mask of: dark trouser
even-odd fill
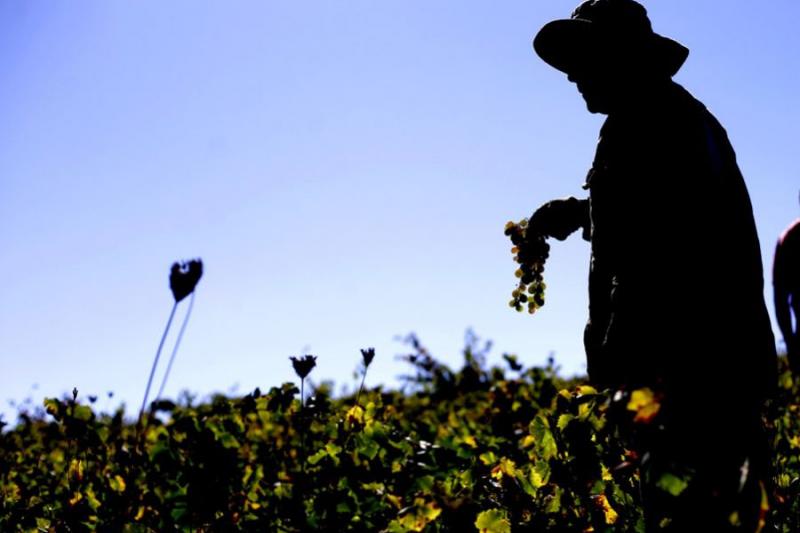
[[[641,489],[647,531],[689,532],[694,531],[715,532],[742,531],[755,532],[762,517],[762,496],[768,485],[768,443],[757,409],[721,404],[709,406],[699,398],[696,405],[675,409],[666,421],[664,430],[652,434],[642,442]]]

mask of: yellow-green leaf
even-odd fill
[[[315,465],[321,461],[324,457],[328,456],[328,452],[323,448],[307,458],[309,464]]]
[[[115,492],[120,493],[124,492],[126,488],[126,484],[123,478],[119,475],[115,475],[109,479],[109,485],[111,489]]]
[[[73,408],[73,414],[72,412],[74,418],[83,421],[88,421],[92,418],[93,414],[91,408],[87,406],[83,405],[78,405]]]
[[[531,470],[530,477],[530,481],[534,488],[538,489],[548,483],[550,476],[550,472],[551,472],[549,463],[545,461],[538,461]]]
[[[511,527],[510,522],[505,511],[498,509],[493,509],[479,513],[475,522],[476,528],[482,533],[511,533]]]
[[[498,457],[491,451],[489,451],[479,455],[479,458],[484,465],[490,465],[496,463]]]
[[[603,512],[606,524],[612,525],[616,523],[618,519],[618,513],[613,508],[607,498],[603,493],[594,497],[594,501]]]
[[[364,413],[363,409],[359,405],[355,405],[347,411],[346,418],[346,424],[348,427],[354,423],[363,424],[364,422]]]
[[[505,457],[502,457],[496,466],[492,469],[491,474],[495,479],[500,480],[504,475],[510,477],[516,477],[516,467],[514,461]]]
[[[536,448],[541,457],[546,460],[550,459],[557,454],[557,445],[548,423],[547,419],[542,416],[536,416],[530,425],[530,430],[536,442]]]
[[[626,409],[636,412],[634,419],[635,422],[649,423],[657,414],[660,410],[660,402],[652,390],[648,388],[638,389],[633,391]]]
[[[560,415],[557,422],[557,426],[559,430],[563,431],[570,421],[574,420],[574,416],[569,414],[564,414]]]
[[[680,495],[688,486],[688,481],[671,473],[666,473],[661,476],[657,483],[658,487],[674,496]]]

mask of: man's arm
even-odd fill
[[[589,241],[589,229],[590,225],[589,214],[589,201],[585,199],[577,199],[573,197],[553,200],[544,204],[534,212],[529,221],[531,227],[538,233],[555,238],[562,241],[578,229],[583,228],[583,238]]]

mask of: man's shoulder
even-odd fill
[[[626,157],[644,156],[663,153],[680,154],[687,150],[696,151],[696,146],[706,146],[710,134],[724,133],[724,129],[704,105],[684,88],[674,81],[655,92],[647,103],[633,112],[614,114],[607,117],[600,131],[601,144],[623,145],[629,148],[625,153]]]
[[[800,244],[800,218],[798,218],[785,229],[778,240],[779,246],[790,243],[790,242],[796,246]]]
[[[670,89],[663,101],[664,105],[660,109],[660,114],[663,120],[687,127],[705,128],[705,125],[711,123],[720,125],[716,118],[709,110],[706,105],[690,93],[689,91],[679,84],[672,82]]]

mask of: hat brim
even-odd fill
[[[592,52],[596,52],[604,42],[604,38],[595,28],[594,22],[582,19],[563,19],[553,21],[545,25],[534,38],[533,45],[535,51],[544,61],[556,69],[568,74],[572,73],[584,66],[592,57]],[[688,57],[689,49],[672,39],[653,33],[643,48],[640,42],[633,52],[644,56],[657,70],[671,77],[677,73]]]

